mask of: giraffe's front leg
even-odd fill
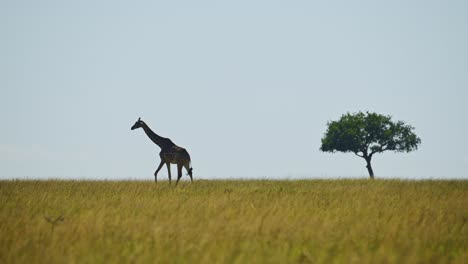
[[[157,175],[159,171],[160,171],[164,164],[164,163],[161,159],[161,161],[157,169],[154,174],[155,178],[155,182],[157,182]]]
[[[166,162],[166,164],[168,171],[169,184],[171,184],[171,172],[170,163],[168,162]]]

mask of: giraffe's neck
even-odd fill
[[[145,132],[150,139],[152,141],[162,149],[164,146],[164,138],[158,135],[154,132],[144,123],[143,123],[142,127]]]

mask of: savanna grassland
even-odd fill
[[[169,186],[167,182],[133,181],[51,181],[0,181],[0,263],[253,263],[468,263],[468,181],[330,180],[306,180],[288,181],[252,180],[214,181],[200,180],[193,183],[183,182],[177,187]]]

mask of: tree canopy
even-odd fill
[[[402,121],[393,122],[390,116],[367,112],[359,112],[352,114],[348,113],[343,115],[338,121],[331,121],[327,123],[328,128],[322,139],[322,144],[320,150],[326,152],[333,152],[337,151],[344,152],[351,152],[360,157],[365,159],[367,163],[367,167],[371,178],[375,177],[370,163],[373,155],[379,153],[386,151],[405,152],[409,152],[417,149],[422,140],[414,133],[414,127],[406,124]]]

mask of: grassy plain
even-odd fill
[[[246,263],[468,263],[468,181],[330,180],[305,180],[289,181],[251,180],[215,181],[200,180],[193,183],[183,182],[175,188],[166,182],[133,181],[0,181],[0,263]],[[55,225],[50,222],[61,216]]]

